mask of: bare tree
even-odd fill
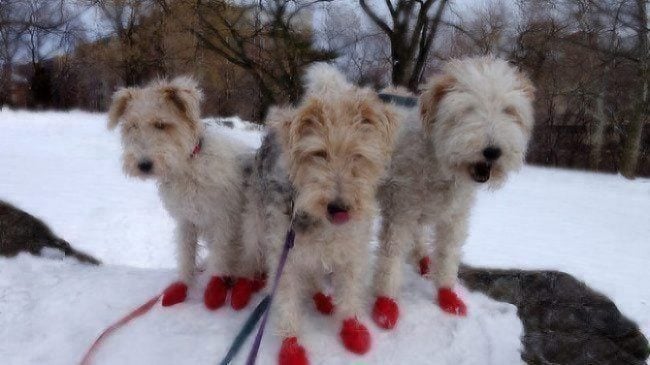
[[[416,90],[421,81],[423,73],[433,42],[441,27],[443,15],[451,0],[385,0],[383,4],[388,15],[388,20],[368,4],[367,0],[358,0],[364,12],[372,21],[390,40],[392,71],[392,84],[407,87],[412,90]]]
[[[70,52],[73,43],[82,35],[82,30],[75,18],[76,14],[66,1],[8,0],[0,3],[0,61],[2,65],[2,89],[7,90],[12,76],[14,64],[18,58],[29,60],[32,69],[30,89],[33,101],[39,104],[48,104],[51,100],[52,70],[47,70],[43,63],[58,53]],[[6,101],[6,91],[4,96],[0,98]]]
[[[628,27],[636,34],[635,46],[632,52],[632,56],[636,60],[638,78],[640,83],[637,87],[636,93],[636,98],[631,116],[625,144],[623,149],[621,173],[628,178],[633,178],[636,174],[639,157],[642,145],[641,145],[643,129],[647,123],[650,110],[650,102],[648,98],[650,57],[650,40],[648,40],[650,24],[648,21],[648,0],[635,0],[634,5],[631,10],[630,18],[623,24],[629,24]]]
[[[243,1],[235,5],[228,1],[198,1],[196,6],[198,25],[194,31],[204,48],[221,56],[231,63],[246,71],[255,79],[260,91],[261,113],[265,113],[267,106],[277,102],[296,101],[302,93],[301,75],[304,68],[313,62],[333,60],[337,55],[327,50],[316,49],[313,44],[311,24],[311,8],[317,4],[330,2],[332,0],[312,0],[296,1],[274,0],[258,1]]]

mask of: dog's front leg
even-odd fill
[[[435,225],[435,247],[433,255],[435,272],[433,276],[433,280],[438,290],[438,303],[443,310],[449,313],[457,315],[465,315],[467,310],[465,303],[459,298],[453,289],[457,281],[461,255],[461,248],[467,237],[468,225],[468,213],[456,213],[438,220]]]
[[[210,276],[210,280],[204,292],[204,305],[210,310],[215,310],[224,305],[229,287],[229,276],[231,273],[230,262],[230,251],[234,250],[233,243],[233,235],[232,228],[226,220],[222,222],[216,222],[209,233],[208,240],[209,250],[207,260],[207,269]]]
[[[186,299],[188,286],[193,282],[196,263],[196,253],[198,241],[198,231],[195,225],[187,221],[183,221],[177,225],[175,234],[177,246],[177,262],[179,273],[179,281],[173,283],[165,289],[162,298],[162,306],[169,306],[183,302]]]
[[[333,277],[333,282],[335,290],[336,309],[337,317],[342,319],[342,327],[340,331],[340,337],[345,347],[350,351],[357,354],[363,354],[370,350],[371,344],[371,336],[366,326],[360,322],[360,316],[362,311],[366,288],[367,267],[369,259],[368,244],[371,238],[365,234],[360,237],[353,237],[347,238],[350,242],[345,254],[339,257],[340,261],[334,268]]]
[[[373,309],[373,319],[378,326],[385,329],[392,329],[397,323],[399,316],[399,309],[396,298],[401,283],[402,271],[402,266],[405,254],[412,245],[411,241],[413,232],[416,228],[415,223],[409,223],[405,221],[395,221],[385,217],[382,226],[379,242],[378,254],[374,277],[374,290],[377,297]]]
[[[300,260],[300,248],[294,248],[287,260],[275,294],[273,308],[275,324],[275,328],[283,340],[279,354],[278,364],[304,364],[308,363],[308,359],[307,352],[299,340],[300,331],[303,314],[303,309],[302,300],[306,290],[303,278],[306,275],[304,269],[301,271],[297,262]],[[272,274],[277,271],[278,263],[277,259],[272,259],[269,265]],[[277,258],[279,258],[280,250],[273,250],[272,255]]]

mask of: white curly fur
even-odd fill
[[[526,148],[533,128],[533,88],[528,79],[505,61],[489,57],[478,57],[451,61],[429,82],[420,98],[420,114],[412,112],[403,123],[387,178],[380,187],[378,196],[383,219],[380,235],[380,247],[374,281],[375,295],[396,298],[401,281],[401,264],[415,246],[415,256],[418,261],[427,253],[426,241],[428,228],[433,227],[435,238],[432,278],[437,287],[453,288],[456,282],[462,246],[467,236],[468,222],[476,191],[480,184],[476,181],[485,178],[478,165],[489,163],[489,187],[495,188],[501,185],[509,172],[519,169],[523,165]],[[490,146],[501,149],[501,156],[495,161],[487,161],[483,151]]]
[[[298,106],[272,109],[268,118],[270,129],[257,155],[245,212],[244,246],[248,248],[247,262],[265,262],[270,274],[274,276],[291,216],[290,200],[295,199],[296,244],[290,253],[280,282],[274,304],[274,318],[277,330],[282,337],[299,336],[304,307],[303,300],[321,289],[326,274],[332,274],[337,320],[360,317],[363,312],[367,276],[370,260],[369,243],[371,239],[373,217],[376,210],[376,188],[390,158],[397,129],[397,122],[391,108],[383,104],[372,90],[354,87],[346,81],[342,74],[329,65],[319,64],[311,68],[306,75],[307,94]],[[327,204],[339,201],[349,209],[350,221],[344,224],[333,224],[328,213]]]
[[[205,241],[209,250],[207,261],[207,269],[211,275],[239,275],[239,265],[235,264],[241,232],[241,213],[243,205],[243,160],[252,158],[253,152],[247,147],[206,128],[200,118],[200,105],[202,93],[195,81],[188,77],[178,77],[170,81],[162,79],[154,81],[142,88],[125,88],[116,92],[109,113],[109,129],[120,125],[123,150],[122,158],[124,171],[128,175],[143,178],[153,178],[157,180],[159,193],[165,207],[176,222],[176,240],[178,248],[178,267],[180,280],[187,284],[192,284],[196,266],[197,245],[199,240]],[[148,161],[152,163],[151,171],[142,171],[139,164]],[[201,151],[193,156],[193,150],[201,140]]]

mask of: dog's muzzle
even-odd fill
[[[484,183],[489,180],[492,166],[490,162],[479,162],[471,165],[470,168],[470,174],[473,180],[479,183]]]
[[[349,221],[350,215],[348,207],[340,202],[336,201],[327,205],[327,211],[330,221],[334,224],[338,225],[343,224]]]

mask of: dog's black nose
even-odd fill
[[[494,161],[498,159],[501,156],[502,152],[500,148],[491,146],[484,149],[483,152],[484,157],[489,161]]]
[[[327,206],[327,210],[330,215],[332,215],[341,212],[347,212],[347,208],[342,202],[338,201],[333,201],[335,202],[330,202]]]
[[[153,166],[153,162],[149,160],[143,160],[138,163],[138,169],[143,172],[146,173],[150,172]]]

